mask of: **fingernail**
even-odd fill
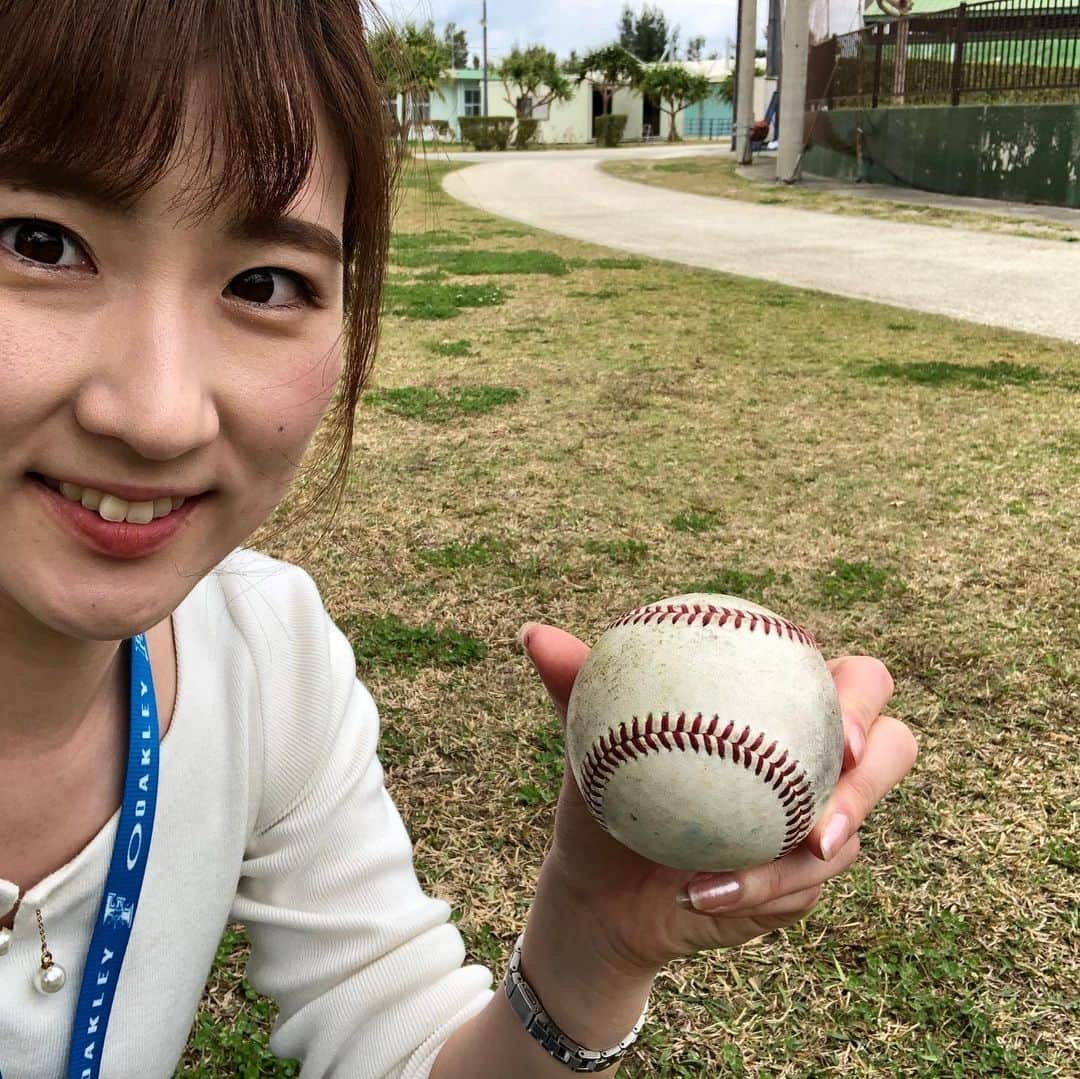
[[[532,631],[538,623],[529,621],[523,624],[519,630],[516,637],[516,643],[519,649],[527,655],[529,655],[528,644],[528,639]]]
[[[698,911],[708,912],[730,908],[738,903],[741,895],[741,887],[739,881],[733,877],[724,875],[712,877],[692,882],[687,886],[687,894],[691,906]]]
[[[861,729],[858,723],[853,722],[847,726],[849,746],[853,760],[857,764],[862,757],[865,747],[865,738]]]
[[[830,820],[824,831],[821,842],[821,848],[826,860],[830,859],[836,851],[846,840],[848,836],[850,825],[847,815],[843,813],[837,813]]]

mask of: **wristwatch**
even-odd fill
[[[536,993],[520,972],[520,965],[524,933],[517,938],[504,980],[504,988],[510,1003],[526,1030],[553,1057],[574,1072],[593,1072],[608,1068],[619,1060],[636,1040],[646,1018],[647,1004],[629,1035],[613,1047],[605,1050],[590,1050],[583,1047],[564,1034],[548,1015]]]

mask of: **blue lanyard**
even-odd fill
[[[129,746],[122,806],[108,874],[83,973],[72,1034],[67,1067],[67,1079],[98,1079],[107,1026],[141,891],[153,831],[159,774],[159,738],[156,702],[145,635],[138,635],[130,640],[130,697]]]

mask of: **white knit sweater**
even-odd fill
[[[137,917],[118,986],[103,1056],[103,1079],[150,1079],[171,1076],[182,1053],[223,928],[233,918],[246,924],[253,947],[247,974],[255,988],[275,999],[281,1012],[270,1044],[276,1055],[301,1059],[303,1078],[426,1077],[444,1039],[491,998],[489,971],[462,965],[465,951],[446,904],[423,894],[413,871],[410,842],[384,784],[376,752],[379,719],[371,696],[357,680],[351,647],[327,615],[312,580],[302,570],[251,552],[236,551],[196,586],[174,614],[178,678],[174,718],[162,743],[157,818]],[[0,957],[0,1075],[5,1079],[56,1079],[63,1075],[78,989],[118,824],[118,813],[73,860],[30,890],[19,909],[9,954]],[[41,908],[52,954],[68,973],[67,986],[54,996],[40,996],[31,981],[41,959],[33,908]],[[0,908],[13,887],[0,881]]]

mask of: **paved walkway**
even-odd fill
[[[489,212],[556,233],[626,251],[687,264],[1080,342],[1080,245],[1061,242],[838,215],[675,192],[618,179],[599,170],[601,160],[702,154],[702,146],[624,150],[546,151],[508,155],[450,154],[450,158],[478,162],[477,166],[447,174],[443,184],[449,195]]]

